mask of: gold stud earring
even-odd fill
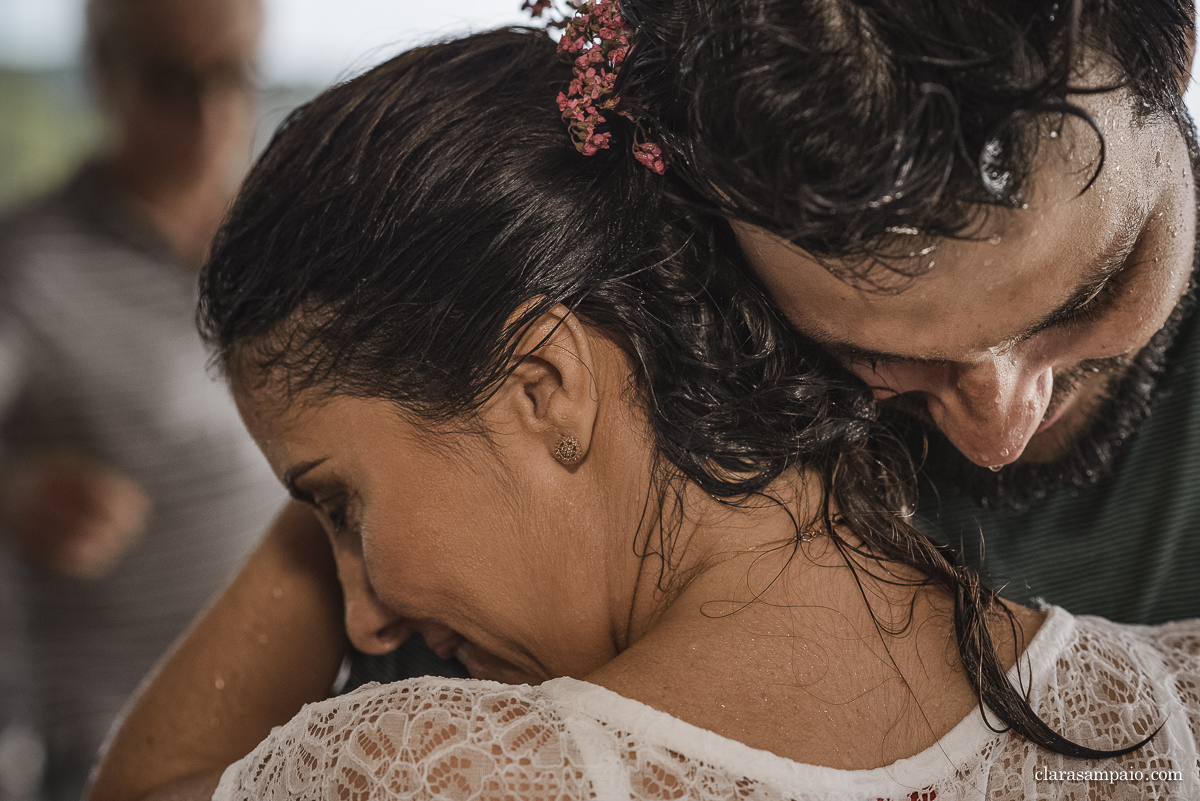
[[[583,450],[578,440],[572,436],[563,436],[554,448],[553,453],[555,458],[565,465],[574,465],[581,461],[583,457]]]

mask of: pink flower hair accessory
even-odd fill
[[[560,19],[548,21],[547,25],[563,30],[558,46],[559,52],[573,59],[574,77],[566,92],[560,92],[557,101],[576,148],[584,155],[589,156],[609,147],[611,133],[598,129],[608,121],[604,112],[614,112],[634,123],[636,127],[633,153],[638,162],[660,175],[665,172],[670,160],[660,146],[645,140],[642,122],[620,106],[620,98],[615,89],[618,68],[628,55],[630,30],[621,13],[618,0],[562,0],[570,15],[556,7],[555,0],[524,0],[522,8],[538,19],[548,11],[560,13]]]

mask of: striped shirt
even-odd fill
[[[49,740],[53,771],[55,760],[90,760],[121,706],[159,656],[239,566],[284,500],[283,492],[242,425],[224,384],[206,374],[206,355],[195,329],[196,275],[174,259],[165,244],[123,207],[96,167],[87,167],[62,191],[0,221],[0,458],[12,463],[45,451],[64,450],[90,458],[136,481],[152,500],[147,532],[105,579],[81,581],[23,568],[20,572],[38,722]]]

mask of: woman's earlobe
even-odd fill
[[[558,461],[567,466],[572,466],[578,464],[584,457],[585,451],[578,439],[573,436],[563,435],[559,440],[552,452],[554,456]]]

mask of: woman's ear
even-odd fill
[[[520,334],[514,356],[516,365],[495,399],[523,430],[541,441],[546,450],[565,464],[575,464],[585,457],[591,445],[599,406],[599,396],[595,376],[596,366],[591,333],[563,304],[556,304],[540,316]],[[529,301],[510,316],[510,322],[518,321],[535,301]]]

